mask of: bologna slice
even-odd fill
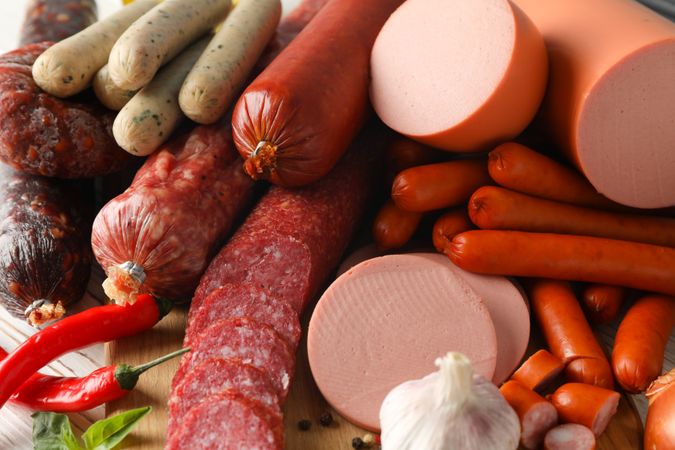
[[[193,342],[191,352],[182,359],[179,369],[174,377],[173,385],[177,387],[184,377],[192,371],[197,364],[206,359],[215,357],[224,358],[241,358],[245,363],[250,364],[265,371],[270,377],[281,403],[286,397],[294,371],[295,357],[281,336],[269,326],[246,318],[233,318],[219,321],[204,330]]]
[[[180,423],[190,409],[204,401],[205,397],[223,392],[227,390],[236,390],[247,398],[257,401],[281,415],[279,400],[268,376],[263,370],[243,362],[243,360],[235,358],[224,359],[220,358],[211,358],[203,361],[194,368],[183,380],[171,395],[168,405],[169,411],[168,433],[172,434],[180,427]]]
[[[545,128],[551,131],[571,161],[579,167],[598,191],[612,200],[630,206],[644,208],[675,206],[675,160],[671,154],[675,138],[675,128],[672,119],[675,114],[675,35],[675,24],[633,1],[625,0],[515,0],[516,4],[527,13],[542,33],[549,47],[551,74],[541,116]]]
[[[497,356],[497,344],[495,330],[488,310],[479,296],[462,278],[449,268],[446,258],[431,254],[386,255],[363,262],[338,278],[321,297],[310,322],[308,340],[309,363],[315,380],[324,397],[337,411],[351,422],[371,430],[378,430],[380,404],[391,389],[405,380],[421,378],[433,370],[436,355],[458,350],[470,357],[475,371],[490,380],[494,374]]]
[[[371,100],[380,118],[393,129],[418,141],[450,151],[479,151],[518,135],[534,117],[544,94],[547,74],[547,59],[543,39],[533,24],[521,10],[506,0],[408,0],[392,14],[380,32],[371,55]]]
[[[268,293],[266,290],[250,284],[227,284],[211,292],[198,309],[193,308],[190,312],[194,312],[188,323],[188,327],[186,331],[185,346],[191,345],[192,339],[211,324],[225,318],[246,317],[261,323],[267,324],[283,337],[290,348],[296,348],[298,344],[302,333],[298,315],[289,304]]]
[[[165,449],[170,450],[188,449],[193,450],[210,450],[214,449],[233,450],[238,449],[281,450],[283,446],[283,425],[281,419],[262,404],[246,398],[236,391],[228,391],[205,398],[198,406],[191,409],[183,419],[180,427],[177,431],[167,442]]]

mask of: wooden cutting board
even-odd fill
[[[285,408],[286,450],[351,450],[351,439],[368,433],[350,424],[329,408],[312,379],[307,360],[306,342],[303,337],[298,354],[296,376]],[[107,410],[108,414],[137,407],[151,405],[154,411],[142,421],[125,443],[123,448],[153,450],[162,449],[167,421],[166,403],[172,378],[179,361],[173,360],[143,375],[136,390],[124,399],[109,404]],[[116,363],[138,364],[148,361],[181,347],[186,316],[186,308],[177,308],[152,330],[141,335],[111,343],[106,348],[108,361]],[[642,448],[642,423],[632,400],[623,394],[618,412],[599,441],[597,450],[633,450]],[[330,427],[319,426],[318,418],[326,411],[330,411],[335,421]],[[298,420],[307,419],[313,421],[310,431],[300,431],[297,426]]]

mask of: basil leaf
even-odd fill
[[[110,450],[122,441],[132,430],[139,420],[151,411],[151,406],[126,411],[119,414],[96,422],[90,426],[82,436],[87,450]]]
[[[33,419],[33,446],[34,450],[83,450],[72,430],[69,419],[67,415],[47,412],[37,412],[31,415]]]

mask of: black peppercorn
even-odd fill
[[[360,437],[356,437],[352,439],[352,446],[353,448],[358,450],[363,449],[365,448],[365,444],[363,440]]]
[[[303,419],[299,421],[298,421],[297,425],[300,430],[302,431],[306,431],[310,429],[311,427],[311,421],[307,419]]]
[[[326,427],[330,426],[333,422],[333,417],[330,412],[325,412],[320,416],[319,420],[319,424],[320,422],[321,426]]]

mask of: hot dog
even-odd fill
[[[473,222],[480,228],[571,234],[601,237],[675,247],[675,219],[672,219],[606,212],[533,197],[498,187],[484,186],[476,191],[469,202],[469,213]]]
[[[96,74],[92,82],[92,87],[96,96],[103,105],[112,110],[118,111],[122,109],[136,93],[138,91],[124,89],[120,88],[113,83],[109,73],[108,66],[104,65]]]
[[[453,262],[466,270],[480,273],[562,279],[620,285],[675,295],[675,249],[646,244],[592,237],[510,231],[475,230],[463,233],[455,237],[447,252]]]
[[[612,322],[617,316],[622,303],[627,294],[627,289],[622,287],[604,284],[590,284],[583,289],[581,296],[581,300],[589,320],[594,323],[601,324]]]
[[[119,37],[110,51],[108,62],[110,75],[114,83],[121,88],[129,90],[137,90],[148,84],[152,80],[159,68],[180,53],[189,45],[222,20],[230,9],[231,0],[192,0],[188,2],[181,0],[165,0],[138,19]]]
[[[403,247],[411,238],[415,232],[422,218],[422,213],[404,211],[399,208],[389,199],[382,207],[378,213],[374,221],[372,231],[373,237],[379,249],[384,250]]]
[[[119,37],[132,23],[157,4],[156,0],[138,0],[115,13],[51,47],[38,57],[33,66],[32,73],[35,80],[39,87],[51,94],[60,97],[68,97],[84,90],[91,82],[97,71],[106,64],[111,49]]]
[[[542,348],[528,358],[513,374],[511,378],[519,382],[528,388],[536,391],[545,387],[562,372],[564,368],[564,364],[561,359]]]
[[[410,168],[403,171],[395,178],[392,187],[392,198],[398,207],[407,211],[424,212],[458,205],[466,202],[473,192],[478,188],[491,182],[483,159],[477,160],[460,160],[426,165]]]
[[[460,207],[449,211],[440,216],[435,222],[432,233],[432,238],[434,246],[438,252],[445,253],[446,247],[448,247],[456,235],[474,228],[464,207]]]
[[[179,101],[180,107],[187,117],[199,123],[208,124],[216,122],[225,112],[246,79],[266,45],[274,33],[281,14],[281,4],[279,0],[240,0],[236,7],[228,16],[199,59],[191,69],[180,90]]]
[[[591,429],[596,437],[601,435],[617,410],[620,396],[617,392],[589,384],[577,383],[567,383],[559,388],[549,397],[555,407],[562,422],[579,424]]]
[[[593,360],[592,367],[584,365],[584,371],[577,370],[579,363],[573,365],[573,370],[565,370],[569,380],[592,384],[610,389],[614,386],[611,368],[604,353],[587,322],[568,282],[549,280],[537,280],[529,283],[528,292],[533,311],[551,351],[555,355],[568,367],[577,360]]]
[[[511,380],[503,384],[499,390],[509,404],[517,412],[521,425],[521,445],[528,449],[535,449],[541,444],[547,432],[557,424],[558,416],[555,408],[552,404],[535,392],[517,381]]]
[[[331,0],[318,12],[316,16],[302,32],[243,93],[234,109],[232,123],[236,146],[244,159],[246,172],[255,179],[267,179],[276,184],[287,186],[299,186],[313,182],[328,173],[345,151],[368,116],[368,80],[370,51],[377,35],[388,16],[401,4],[403,0]]]
[[[569,423],[557,426],[549,431],[546,435],[544,441],[544,450],[595,450],[596,446],[596,441],[595,436],[590,429],[582,425]]]
[[[493,180],[499,185],[519,192],[553,200],[584,206],[606,209],[622,209],[621,205],[614,203],[597,192],[593,187],[582,175],[570,168],[552,159],[525,146],[510,141],[497,147],[488,155],[488,171]]]
[[[675,324],[675,298],[655,295],[648,295],[639,299],[629,310],[619,326],[615,340],[612,355],[612,366],[618,383],[628,392],[637,393],[645,391],[649,386],[662,372],[665,349],[670,335]]]
[[[404,170],[416,166],[430,164],[442,161],[444,158],[443,152],[438,151],[405,137],[400,136],[387,147],[385,154],[385,160],[387,177],[387,181],[391,182],[395,176]]]
[[[113,124],[113,133],[118,145],[133,155],[142,156],[148,155],[155,151],[161,144],[167,140],[184,116],[178,104],[178,97],[182,83],[190,70],[208,44],[210,38],[203,38],[190,46],[161,70],[157,74],[148,85],[141,89],[118,113]]]

